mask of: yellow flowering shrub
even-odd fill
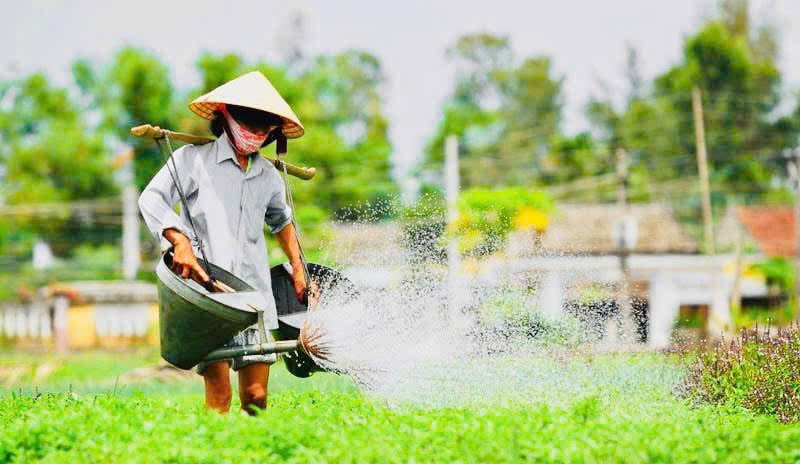
[[[478,187],[467,190],[461,194],[458,205],[460,217],[450,227],[447,234],[450,238],[455,235],[459,240],[459,247],[463,253],[475,255],[487,254],[496,251],[502,247],[509,232],[515,228],[533,230],[540,232],[546,230],[548,223],[548,214],[554,210],[554,202],[545,192],[519,187],[495,188]]]

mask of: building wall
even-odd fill
[[[71,305],[67,308],[65,325],[67,345],[68,349],[82,349],[101,348],[116,349],[134,346],[154,346],[158,344],[158,305],[154,303],[103,303],[101,304],[83,304]],[[51,348],[55,339],[53,319],[54,315],[51,307],[43,304],[9,305],[0,308],[0,334],[10,345],[22,348],[31,347]]]

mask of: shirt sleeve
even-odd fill
[[[171,244],[163,235],[164,230],[171,228],[176,229],[193,241],[196,239],[190,229],[174,210],[175,205],[181,200],[170,172],[173,167],[172,161],[168,161],[169,167],[165,164],[151,180],[139,197],[138,204],[144,220],[151,233],[161,241],[162,249],[168,248]],[[173,153],[178,178],[184,193],[187,197],[197,190],[197,183],[192,174],[193,158],[188,145],[180,148]]]
[[[272,234],[278,233],[286,227],[292,220],[292,211],[287,202],[284,184],[280,181],[280,177],[278,177],[277,187],[269,201],[265,215],[265,222],[269,227]]]

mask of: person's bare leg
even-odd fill
[[[229,412],[232,395],[232,391],[230,382],[229,363],[226,361],[221,361],[209,365],[202,374],[205,382],[205,404],[207,408],[216,410],[224,414]]]
[[[255,414],[254,408],[265,409],[267,406],[267,401],[269,370],[269,365],[265,363],[259,363],[246,366],[238,371],[239,385],[239,393],[242,409],[251,415]]]

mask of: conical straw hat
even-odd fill
[[[253,71],[228,82],[197,98],[190,103],[189,107],[195,114],[210,120],[214,118],[213,112],[218,110],[222,104],[236,105],[276,114],[284,119],[283,130],[284,136],[288,138],[298,138],[304,134],[304,128],[298,118],[287,103],[264,75],[258,71]]]

